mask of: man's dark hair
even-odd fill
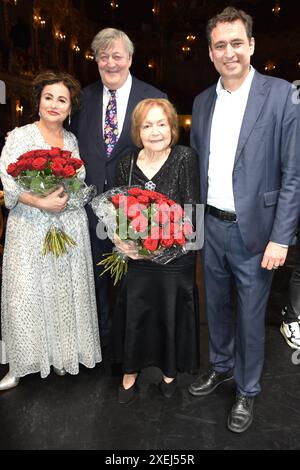
[[[243,11],[244,10],[239,10],[231,6],[227,7],[220,13],[211,18],[208,22],[206,31],[209,47],[211,44],[211,34],[212,30],[216,27],[218,23],[233,22],[237,20],[241,20],[245,27],[247,36],[250,41],[252,37],[253,21],[252,17]]]

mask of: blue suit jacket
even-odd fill
[[[245,111],[237,147],[232,177],[234,200],[240,231],[245,245],[253,253],[263,252],[269,240],[288,246],[294,237],[300,205],[300,105],[293,103],[292,96],[295,91],[289,83],[283,80],[262,75],[255,71]],[[201,203],[207,202],[209,156],[211,123],[217,96],[215,85],[196,97],[194,102],[191,135],[191,145],[198,153],[200,165]]]

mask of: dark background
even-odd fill
[[[181,115],[191,114],[192,103],[195,95],[216,81],[218,75],[208,57],[205,29],[208,19],[230,4],[243,9],[254,17],[254,36],[256,40],[256,48],[252,63],[260,71],[293,81],[300,77],[300,31],[298,11],[293,1],[261,0],[228,1],[216,0],[47,0],[0,0],[0,79],[7,84],[7,105],[0,105],[0,127],[2,135],[9,128],[27,123],[32,119],[30,115],[30,84],[33,77],[42,69],[56,69],[65,70],[73,74],[85,85],[98,79],[98,71],[95,62],[87,57],[91,54],[90,44],[94,35],[102,28],[111,26],[123,29],[133,41],[136,49],[131,70],[134,75],[165,90]],[[64,35],[63,39],[56,38],[55,33]],[[194,40],[187,40],[188,35],[196,36]],[[74,46],[81,50],[75,53]],[[183,51],[182,47],[190,49]]]

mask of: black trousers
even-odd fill
[[[108,253],[112,251],[113,245],[109,239],[101,240],[96,236],[96,229],[90,228],[90,235],[93,261],[96,296],[97,308],[101,342],[102,346],[106,346],[109,340],[109,336],[111,328],[111,314],[113,306],[112,305],[111,281],[110,277],[106,272],[103,276],[99,276],[105,268],[96,265],[103,259],[103,253]]]

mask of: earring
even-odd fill
[[[71,114],[69,114],[68,119],[68,124],[70,127],[71,121]]]
[[[39,110],[38,113],[38,115],[41,119],[41,114]]]

